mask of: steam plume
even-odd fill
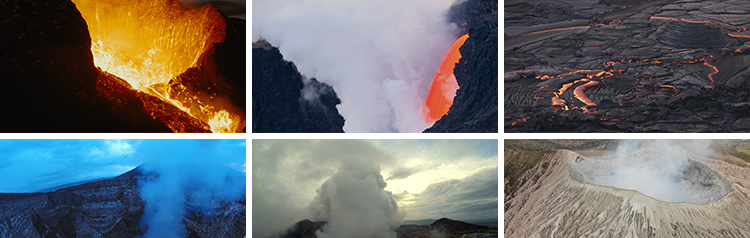
[[[712,154],[709,141],[693,140],[631,140],[621,142],[616,151],[598,160],[583,162],[571,167],[571,171],[598,170],[597,175],[575,176],[586,182],[626,189],[636,190],[646,195],[668,202],[680,202],[693,200],[692,196],[701,196],[694,191],[691,191],[690,184],[685,184],[683,171],[689,164],[689,159],[698,160]]]
[[[361,237],[366,238],[395,237],[395,232],[390,228],[397,226],[403,217],[403,213],[399,210],[395,199],[391,193],[384,190],[386,184],[380,172],[380,168],[372,163],[358,161],[345,163],[342,167],[317,190],[318,195],[309,206],[310,210],[317,219],[328,221],[327,225],[317,232],[317,236],[322,238],[335,237]]]
[[[187,231],[183,219],[187,213],[197,211],[202,217],[209,219],[220,212],[219,207],[222,201],[235,201],[243,199],[245,195],[245,177],[238,171],[219,165],[196,161],[187,161],[174,159],[149,162],[142,166],[146,178],[139,182],[139,192],[142,199],[145,203],[144,213],[141,222],[141,230],[145,230],[143,237],[186,237]]]
[[[347,1],[325,0],[253,0],[253,40],[264,39],[278,47],[285,59],[294,62],[302,74],[309,78],[314,78],[332,86],[342,101],[338,109],[346,120],[344,130],[348,132],[419,132],[428,126],[423,117],[423,102],[435,73],[444,53],[456,38],[452,26],[447,21],[446,14],[453,0],[413,0],[409,1],[391,0],[374,1],[354,0]]]

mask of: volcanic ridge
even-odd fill
[[[421,238],[444,237],[458,238],[461,237],[486,237],[488,238],[497,237],[497,227],[491,228],[487,226],[471,224],[461,221],[454,220],[446,218],[441,218],[428,225],[402,225],[396,229],[396,238]],[[271,236],[277,238],[315,238],[318,230],[323,229],[327,222],[323,221],[318,221],[302,220],[283,231]]]
[[[148,228],[141,225],[146,203],[141,197],[139,190],[139,183],[143,183],[160,176],[145,170],[141,166],[114,178],[96,181],[43,193],[0,193],[0,237],[68,237],[135,237],[144,235],[144,230]],[[201,237],[245,237],[246,206],[244,198],[234,201],[228,201],[213,197],[208,199],[206,195],[186,190],[185,201],[186,212],[180,220],[184,225],[187,231],[186,237],[196,238]],[[216,210],[209,211],[199,201],[209,199],[211,206],[219,206]]]

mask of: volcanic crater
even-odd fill
[[[542,156],[537,164],[525,172],[517,180],[521,183],[518,189],[505,196],[505,237],[748,237],[750,205],[750,192],[747,188],[747,176],[750,172],[750,167],[736,165],[747,163],[737,158],[723,155],[712,156],[698,155],[691,152],[682,165],[674,167],[672,176],[666,179],[680,185],[673,188],[682,200],[670,202],[633,188],[620,188],[610,185],[603,186],[597,184],[614,180],[616,163],[614,159],[596,159],[568,150],[534,152],[521,152],[531,156],[537,154]],[[633,165],[651,167],[664,165],[655,160],[650,164]],[[636,182],[657,186],[647,180]]]
[[[694,160],[689,159],[680,161],[678,166],[669,166],[667,161],[655,159],[634,159],[628,162],[633,166],[622,172],[623,163],[619,160],[607,159],[593,159],[582,156],[578,156],[569,168],[571,179],[583,183],[590,183],[605,186],[611,186],[621,189],[635,190],[647,196],[666,202],[686,202],[696,204],[709,204],[717,201],[726,195],[731,191],[731,183],[714,170]],[[667,186],[657,186],[653,183],[665,181]],[[670,168],[674,171],[659,171],[659,168]],[[630,181],[620,181],[626,179]],[[659,179],[663,181],[653,181]],[[650,176],[656,174],[656,177]]]

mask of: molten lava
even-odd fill
[[[574,94],[577,99],[586,104],[585,108],[592,107],[596,107],[599,106],[595,103],[585,95],[584,90],[589,87],[595,86],[599,84],[601,84],[597,81],[588,81],[588,82],[578,87],[574,90]]]
[[[174,105],[199,120],[208,124],[213,132],[241,132],[244,126],[241,116],[235,115],[218,105],[212,105],[211,98],[199,98],[195,95],[187,103],[185,98],[177,99],[167,90],[169,81],[184,72],[189,68],[198,66],[198,61],[202,54],[214,44],[224,40],[225,23],[222,16],[215,7],[207,5],[199,10],[193,10],[183,7],[181,3],[175,0],[151,0],[131,1],[107,0],[73,0],[88,25],[92,43],[91,48],[96,66],[125,80],[135,89],[157,97]]]
[[[427,110],[425,118],[428,122],[433,123],[447,113],[452,105],[455,92],[458,88],[458,85],[453,70],[455,66],[459,61],[461,57],[459,49],[469,37],[467,33],[454,42],[446,54],[443,59],[434,78],[425,103]]]

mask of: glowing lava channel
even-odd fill
[[[429,123],[433,123],[439,119],[444,115],[446,115],[452,105],[456,90],[459,88],[453,70],[455,66],[459,61],[461,57],[459,49],[469,37],[467,33],[455,41],[444,57],[433,80],[432,84],[425,102],[426,109],[425,118]]]
[[[169,81],[192,67],[196,67],[200,55],[213,44],[224,40],[225,24],[221,15],[215,7],[207,5],[199,10],[189,10],[176,0],[145,0],[141,1],[93,0],[73,0],[87,23],[92,41],[92,52],[96,66],[125,80],[136,89],[157,97],[174,105],[197,119],[207,123],[213,132],[235,132],[242,129],[239,124],[240,118],[195,97],[193,101],[201,101],[202,105],[190,108],[183,106],[183,103],[171,97],[167,91]]]

